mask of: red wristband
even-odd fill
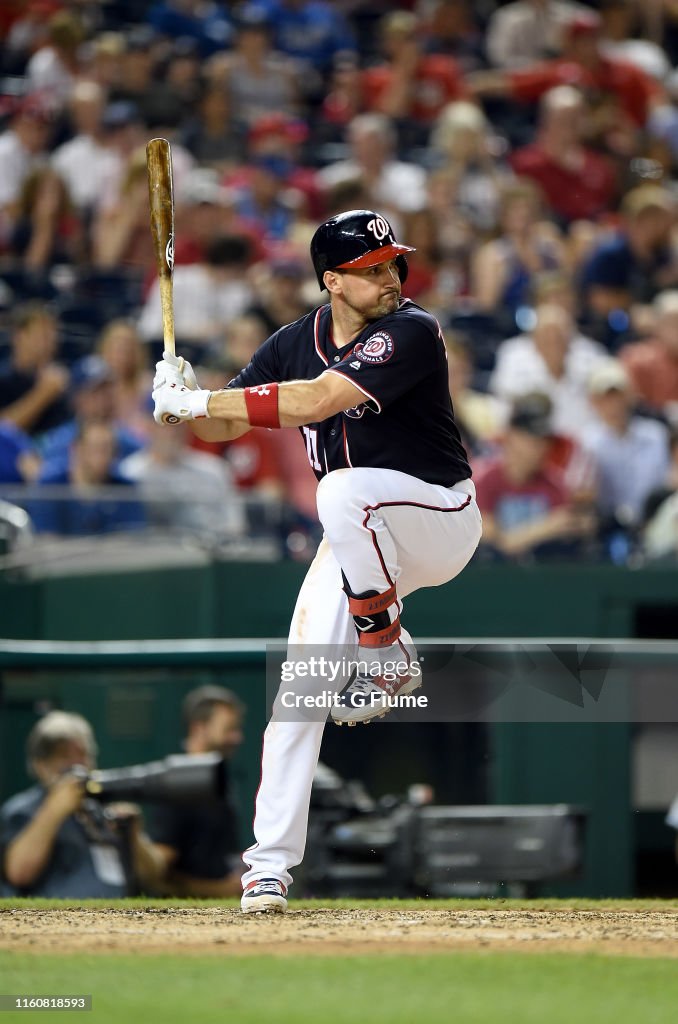
[[[245,388],[244,392],[247,411],[250,424],[254,427],[280,428],[280,423],[278,409],[278,383],[269,383],[253,387]]]

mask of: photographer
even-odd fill
[[[155,850],[164,860],[166,871],[163,881],[158,888],[163,894],[196,897],[228,897],[240,894],[243,869],[237,819],[228,791],[223,799],[181,805],[166,803],[158,807],[149,830],[155,844]],[[219,753],[227,763],[242,741],[243,704],[231,691],[220,686],[206,685],[189,692],[184,701],[183,714],[186,733],[183,747],[188,754]]]
[[[0,880],[7,894],[79,899],[133,895],[139,887],[146,888],[160,875],[163,864],[143,830],[139,808],[133,804],[110,804],[105,809],[85,791],[86,773],[95,767],[97,748],[91,726],[81,715],[52,710],[33,727],[27,742],[27,758],[30,773],[37,779],[37,785],[14,796],[0,808]]]

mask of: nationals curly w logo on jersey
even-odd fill
[[[365,363],[372,365],[383,363],[390,359],[394,351],[394,344],[392,336],[383,330],[371,336],[364,344],[357,344],[353,354],[360,360]]]

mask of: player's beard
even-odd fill
[[[363,315],[367,321],[371,321],[379,319],[394,312],[398,308],[400,301],[400,291],[392,291],[386,295],[382,296],[377,304],[363,311]]]

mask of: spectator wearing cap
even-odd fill
[[[425,144],[428,131],[435,119],[447,104],[466,97],[466,90],[460,68],[453,58],[445,54],[426,54],[422,46],[420,21],[414,13],[400,10],[391,12],[384,16],[381,25],[381,45],[386,60],[364,71],[362,80],[364,101],[367,109],[379,112],[398,121],[409,144]]]
[[[251,255],[251,246],[246,238],[236,235],[218,237],[207,246],[205,262],[175,267],[174,274],[175,329],[178,348],[184,353],[200,355],[207,345],[219,337],[226,327],[248,307],[254,296],[248,278],[248,266]],[[161,341],[163,333],[159,283],[156,279],[149,293],[138,320],[138,329],[144,339]]]
[[[535,309],[535,322],[532,331],[502,342],[497,350],[496,363],[490,379],[490,390],[509,406],[526,393],[539,392],[548,396],[553,404],[553,426],[556,433],[577,438],[594,416],[587,399],[586,384],[594,366],[608,358],[605,349],[596,342],[580,334],[568,312],[560,306],[545,304]]]
[[[309,219],[321,219],[325,212],[317,171],[313,168],[303,164],[303,145],[309,137],[308,125],[301,119],[280,113],[273,113],[257,119],[250,128],[247,138],[248,160],[271,156],[281,158],[289,163],[289,172],[287,178],[287,186],[302,195]],[[228,179],[230,183],[235,183],[238,175]],[[247,173],[246,167],[240,171]]]
[[[594,219],[613,208],[618,191],[614,166],[608,159],[583,144],[584,122],[586,109],[581,92],[569,85],[561,85],[545,92],[540,101],[540,119],[538,133],[534,142],[515,151],[510,158],[510,164],[516,175],[533,180],[540,188],[550,212],[564,225],[577,220]]]
[[[360,179],[368,191],[373,205],[387,214],[405,213],[423,208],[426,204],[426,173],[422,167],[414,163],[400,160],[395,157],[396,133],[390,118],[380,113],[365,113],[357,116],[348,125],[346,133],[350,151],[349,159],[328,164],[319,173],[321,185],[327,193],[342,182]]]
[[[467,78],[467,85],[475,97],[505,96],[522,103],[536,103],[547,90],[567,83],[596,98],[590,134],[612,151],[620,146],[627,152],[634,143],[634,133],[648,123],[654,107],[665,104],[665,91],[659,83],[632,64],[606,57],[600,41],[601,18],[594,12],[587,10],[568,21],[563,31],[561,56],[509,72],[474,72]]]
[[[588,396],[596,418],[588,424],[582,435],[582,442],[595,460],[599,483],[599,508],[601,515],[626,527],[636,527],[641,520],[646,499],[654,489],[663,484],[669,467],[669,434],[665,425],[653,419],[638,415],[634,411],[635,399],[628,374],[619,360],[609,358],[592,370],[588,382]]]
[[[257,231],[265,244],[285,241],[302,204],[302,196],[287,186],[292,168],[290,162],[282,156],[257,156],[250,163],[250,173],[248,182],[237,189],[236,209],[239,215]]]
[[[95,208],[105,184],[114,173],[116,158],[113,152],[105,143],[102,120],[106,101],[106,92],[99,83],[89,80],[81,80],[74,86],[69,100],[68,115],[72,137],[56,148],[51,158],[51,165],[61,178],[76,209],[87,214]]]
[[[31,436],[36,437],[66,421],[69,414],[66,395],[69,384],[69,372],[56,361],[58,339],[56,319],[47,307],[37,302],[17,307],[13,313],[10,344],[12,353],[0,366],[0,419],[7,420]]]
[[[125,421],[116,422],[114,380],[111,368],[99,355],[91,354],[80,359],[72,366],[69,392],[73,415],[71,419],[45,434],[40,441],[40,449],[45,461],[45,470],[51,473],[54,466],[60,472],[68,458],[68,453],[75,440],[90,423],[112,425],[118,458],[136,452],[142,443]]]
[[[660,290],[678,284],[678,259],[672,245],[672,235],[675,219],[675,202],[670,192],[661,186],[646,184],[633,189],[626,194],[621,205],[622,221],[617,231],[602,238],[592,250],[582,268],[581,281],[586,303],[592,315],[603,323],[609,323],[617,311],[629,312],[634,304],[651,302]]]
[[[246,3],[238,10],[233,47],[229,52],[216,55],[208,65],[208,77],[216,84],[227,90],[231,106],[244,128],[249,128],[258,118],[273,112],[294,115],[298,110],[300,87],[299,67],[291,59],[275,50],[273,46],[270,16],[263,6],[253,3]]]
[[[2,170],[0,177],[0,250],[6,247],[16,222],[17,208],[23,185],[31,172],[40,168],[46,157],[55,118],[55,109],[49,98],[38,94],[24,98],[18,102],[8,127],[0,136],[0,166]]]
[[[37,482],[38,486],[28,503],[27,509],[37,532],[61,536],[91,536],[143,528],[147,524],[143,505],[135,497],[130,482],[119,472],[116,433],[111,423],[100,420],[81,423],[64,459],[45,460]],[[63,488],[70,487],[70,492],[55,494],[47,490],[41,495],[40,488]]]
[[[524,68],[552,57],[560,50],[564,30],[574,17],[587,14],[589,9],[582,4],[563,0],[515,0],[501,6],[493,12],[488,22],[486,36],[486,52],[493,67],[508,71]]]
[[[483,517],[483,545],[499,556],[510,558],[570,557],[583,551],[582,545],[593,536],[596,523],[589,510],[571,503],[563,477],[548,465],[553,426],[541,402],[534,403],[531,396],[524,396],[512,408],[499,453],[475,472],[478,505]]]
[[[653,303],[653,328],[649,336],[643,340],[626,346],[620,351],[619,356],[629,374],[635,393],[650,409],[662,414],[678,427],[678,290],[673,289],[658,293]]]
[[[49,95],[62,106],[66,104],[81,70],[79,55],[79,49],[85,38],[85,30],[81,19],[73,12],[62,10],[52,15],[48,21],[45,45],[39,47],[29,60],[26,70],[28,92],[43,92]]]

